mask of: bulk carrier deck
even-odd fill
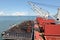
[[[13,27],[3,32],[2,32],[2,38],[3,38],[3,40],[32,40],[32,24],[33,24],[33,21],[25,21],[21,23],[13,26]],[[29,32],[28,30],[30,30]],[[31,28],[29,29],[29,28]]]

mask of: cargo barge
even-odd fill
[[[13,25],[13,27],[3,32],[2,31],[2,36],[3,40],[32,40],[32,28],[33,24],[32,26],[33,22],[33,21],[28,20],[30,21],[25,21],[19,24],[15,25]]]

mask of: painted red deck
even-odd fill
[[[38,17],[37,16],[36,21],[43,27],[44,31],[45,39],[48,40],[60,40],[60,24],[54,24],[56,21],[52,19],[46,19]],[[42,37],[40,35],[39,37],[40,33],[36,31],[35,30],[36,40],[41,39],[42,40]]]

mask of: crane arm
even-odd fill
[[[39,6],[32,2],[28,2],[30,6],[31,5],[32,6],[32,10],[36,13],[41,17],[48,17],[48,12],[43,10],[43,9],[39,7]]]

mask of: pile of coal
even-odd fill
[[[9,33],[11,35],[15,34],[16,35],[18,33],[31,33],[32,32],[32,28],[34,24],[34,21],[30,20],[26,21],[24,21],[19,24],[18,24],[7,30],[2,33],[3,36],[3,34],[6,35]]]

